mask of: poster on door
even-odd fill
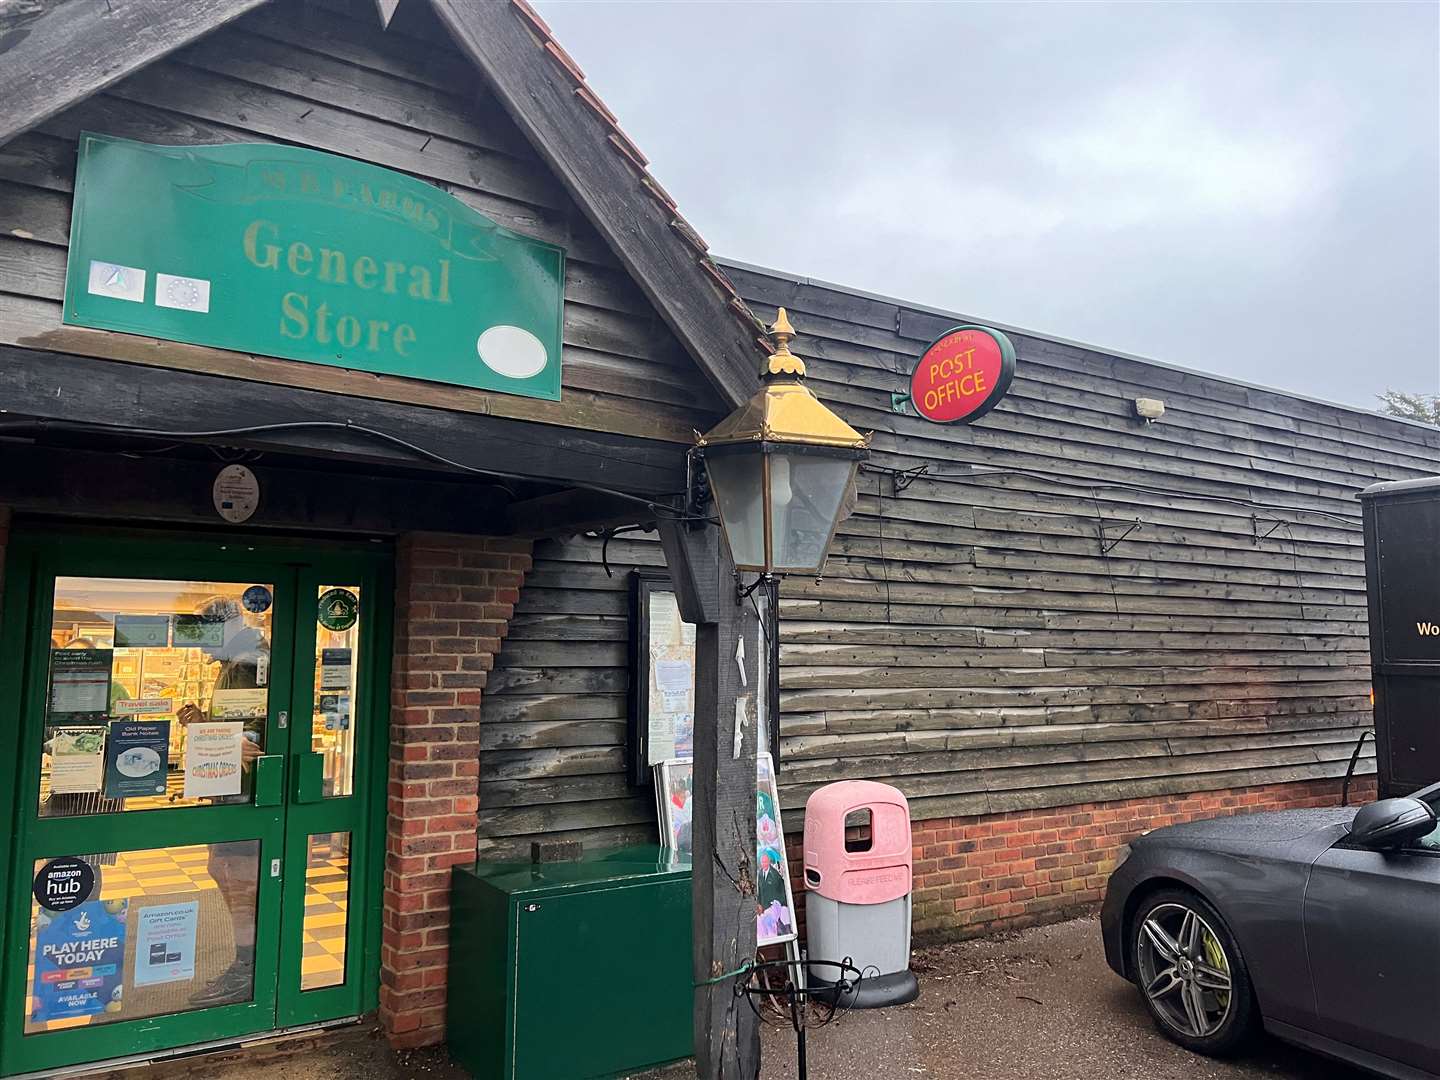
[[[239,722],[197,722],[186,727],[184,798],[213,798],[240,794],[242,786],[242,744],[244,737],[244,724]]]
[[[85,720],[100,721],[106,716],[111,695],[113,650],[108,649],[52,649],[47,713],[51,722],[64,721],[76,722]]]
[[[111,722],[106,750],[104,795],[108,798],[121,798],[165,794],[167,789],[167,774],[170,721],[115,721]]]
[[[50,729],[47,747],[50,758],[50,791],[54,794],[78,794],[100,792],[104,771],[104,758],[106,735],[104,726],[57,727]]]
[[[32,1021],[41,1022],[93,1016],[105,1013],[119,1014],[123,1006],[123,980],[128,900],[89,901],[64,912],[53,913],[40,908],[37,916],[36,949],[32,995]]]
[[[195,949],[199,902],[151,906],[139,909],[137,917],[135,959],[133,982],[138,987],[173,982],[187,982],[193,980],[195,973]]]

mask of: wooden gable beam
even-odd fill
[[[761,354],[757,342],[763,328],[746,324],[748,311],[739,297],[726,289],[688,226],[643,170],[643,163],[611,120],[584,100],[589,91],[576,74],[553,41],[540,42],[513,3],[469,0],[431,0],[442,23],[487,80],[491,90],[570,193],[710,381],[731,405],[738,405],[754,391]]]
[[[399,6],[400,0],[375,0],[382,28],[387,29]]]
[[[41,13],[29,21],[16,17],[0,25],[0,132],[0,145],[149,64],[268,1],[264,0],[43,0]]]

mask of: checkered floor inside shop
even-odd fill
[[[202,920],[202,936],[225,937],[231,940],[212,943],[214,971],[205,968],[206,942],[197,942],[196,979],[183,985],[183,995],[172,1002],[155,1001],[155,1010],[144,1009],[149,1016],[187,1009],[186,999],[234,957],[233,936],[218,885],[209,869],[210,851],[205,844],[120,853],[98,861],[101,900],[138,900],[166,898],[179,903],[194,897],[211,917]],[[349,898],[349,864],[347,848],[328,836],[312,838],[307,867],[302,937],[301,986],[305,991],[335,985],[344,981]],[[26,1025],[31,1032],[83,1025],[103,1018],[81,1017]],[[132,995],[127,989],[125,1019],[138,1015],[129,1006]],[[27,972],[27,985],[33,986],[34,963]],[[131,903],[132,913],[141,905]]]

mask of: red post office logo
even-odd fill
[[[921,416],[938,423],[969,423],[978,419],[998,404],[1008,390],[1014,374],[1015,354],[1011,342],[1000,331],[978,326],[960,326],[946,332],[925,350],[912,373],[910,390],[912,404]]]

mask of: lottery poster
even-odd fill
[[[120,1013],[123,1007],[123,980],[128,900],[89,901],[63,912],[38,910],[31,1021],[42,1022]]]

